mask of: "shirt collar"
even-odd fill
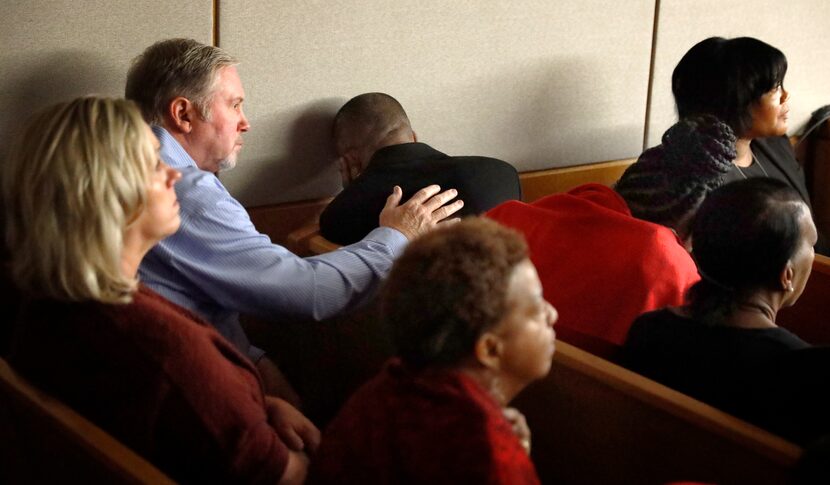
[[[152,125],[152,130],[161,144],[160,153],[161,158],[172,168],[181,169],[192,166],[198,168],[198,165],[176,139],[164,128],[158,125]]]

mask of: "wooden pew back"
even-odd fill
[[[598,183],[609,186],[613,185],[628,167],[635,162],[637,158],[629,158],[592,164],[558,168],[528,172],[524,172],[519,174],[524,202],[532,202],[546,195],[565,192],[585,183]]]
[[[529,387],[513,403],[524,413],[532,432],[532,455],[543,483],[596,484],[660,484],[672,481],[695,481],[720,484],[787,484],[790,469],[801,454],[800,448],[760,429],[659,384],[562,342],[558,341],[552,370],[547,378]]]
[[[280,204],[254,207],[247,209],[253,223],[257,230],[269,236],[273,243],[285,246],[290,250],[295,251],[287,237],[294,231],[309,225],[316,225],[322,212],[332,199],[332,197],[325,198]]]
[[[0,428],[2,435],[0,442],[0,483],[112,483],[135,484],[173,484],[174,482],[151,464],[102,430],[60,402],[39,391],[16,374],[4,360],[0,358]]]

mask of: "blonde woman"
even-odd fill
[[[25,297],[17,316],[10,363],[25,377],[85,415],[180,482],[302,482],[308,462],[303,450],[316,448],[320,435],[315,427],[286,402],[263,395],[259,376],[250,361],[203,321],[143,286],[137,279],[137,269],[144,255],[161,239],[175,232],[181,223],[174,185],[181,175],[158,159],[158,142],[131,101],[86,97],[51,107],[32,119],[3,167],[2,192],[12,279]]]

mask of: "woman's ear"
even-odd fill
[[[501,366],[501,360],[503,352],[503,344],[501,338],[490,332],[486,332],[477,339],[474,349],[474,354],[478,362],[487,368],[493,370],[500,370]]]
[[[782,270],[780,276],[780,281],[781,289],[784,291],[790,292],[794,291],[793,283],[795,274],[794,273],[794,269],[792,264],[789,260],[785,266]]]

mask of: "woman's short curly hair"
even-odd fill
[[[157,160],[150,133],[137,107],[130,100],[84,97],[52,106],[30,119],[2,167],[2,197],[5,216],[5,237],[11,260],[12,279],[21,290],[36,296],[68,301],[94,300],[109,303],[128,302],[138,282],[122,274],[121,261],[124,231],[144,204],[152,168]]]
[[[403,361],[416,368],[454,365],[473,352],[475,343],[481,334],[498,323],[506,312],[506,300],[510,277],[518,264],[528,258],[527,245],[520,234],[493,221],[481,218],[469,218],[457,223],[434,231],[412,242],[404,253],[395,263],[383,290],[381,302],[381,314],[392,335],[394,345]]]

